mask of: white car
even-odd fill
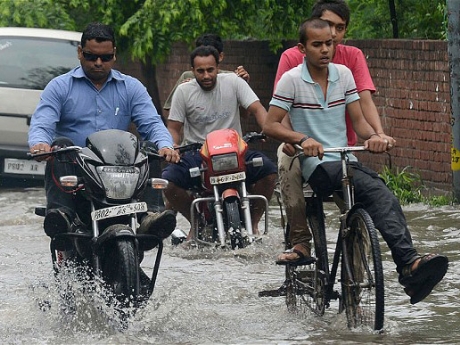
[[[45,167],[45,163],[27,159],[28,145],[27,141],[30,119],[39,101],[41,93],[51,79],[70,70],[79,64],[77,56],[77,47],[80,42],[82,33],[77,32],[45,29],[0,27],[0,178],[43,179]]]

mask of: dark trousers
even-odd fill
[[[398,200],[379,177],[377,173],[357,162],[352,162],[350,165],[353,179],[355,202],[363,205],[364,209],[368,212],[374,223],[375,227],[379,230],[391,251],[393,259],[397,267],[399,274],[404,266],[411,263],[418,257],[417,251],[414,249],[411,236],[407,226],[406,220]],[[330,196],[334,191],[341,190],[342,169],[341,162],[337,162],[326,162],[319,165],[310,177],[308,182],[314,191],[321,196]]]

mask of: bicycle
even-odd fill
[[[286,304],[290,312],[303,313],[307,308],[320,316],[325,313],[325,309],[330,307],[330,300],[339,300],[339,313],[346,312],[348,329],[363,326],[369,326],[376,330],[382,330],[384,322],[384,279],[378,235],[372,220],[368,213],[358,204],[354,204],[354,192],[351,175],[348,170],[347,152],[364,151],[365,147],[341,147],[324,149],[324,152],[337,152],[341,154],[342,170],[342,196],[339,202],[340,214],[340,226],[331,265],[328,257],[324,219],[323,202],[338,201],[336,192],[333,197],[321,198],[313,193],[304,193],[306,204],[307,218],[312,234],[312,257],[305,261],[286,265],[286,279],[282,287],[277,290],[259,292],[259,296],[286,296]],[[285,228],[286,247],[290,248],[288,239],[289,223]],[[341,292],[334,288],[335,284],[340,282]],[[335,281],[340,268],[340,280]]]

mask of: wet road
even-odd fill
[[[417,248],[422,252],[440,252],[448,255],[451,262],[446,278],[425,301],[412,307],[398,282],[395,269],[386,245],[381,243],[386,283],[386,305],[385,332],[379,335],[363,329],[352,331],[346,329],[344,315],[337,315],[337,305],[333,304],[322,319],[307,313],[303,319],[289,314],[283,298],[259,298],[258,291],[276,288],[283,282],[284,269],[274,264],[274,258],[283,248],[279,209],[274,203],[270,210],[269,233],[260,244],[239,251],[205,250],[174,248],[167,241],[155,292],[147,306],[136,315],[125,332],[118,331],[113,320],[113,311],[94,293],[77,295],[77,315],[68,318],[59,310],[60,300],[51,269],[47,238],[42,231],[42,219],[33,214],[33,207],[45,202],[43,190],[39,188],[0,189],[0,273],[0,338],[3,344],[145,344],[337,344],[373,343],[380,344],[456,344],[460,338],[459,295],[460,284],[458,263],[459,259],[460,214],[458,206],[437,208],[415,205],[404,208]],[[335,208],[331,205],[326,207],[331,250],[335,239],[334,222]],[[142,266],[152,269],[154,257],[153,253],[146,256]],[[40,308],[44,301],[49,302],[52,308]],[[179,225],[186,229],[186,222],[179,218]]]

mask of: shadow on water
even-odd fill
[[[409,305],[409,299],[398,283],[394,265],[385,243],[381,243],[383,256],[386,288],[386,307],[385,332],[379,335],[367,329],[347,330],[344,314],[337,315],[338,308],[334,303],[322,318],[307,314],[303,316],[289,314],[283,298],[258,297],[258,291],[279,287],[283,281],[284,268],[274,264],[274,258],[283,248],[279,209],[271,206],[269,232],[259,244],[242,250],[226,251],[211,248],[187,250],[173,247],[167,241],[155,291],[149,303],[130,320],[126,331],[119,330],[114,307],[107,306],[100,290],[82,290],[80,281],[70,274],[66,283],[71,283],[78,295],[75,314],[62,313],[60,291],[55,284],[48,249],[49,243],[42,229],[42,219],[33,214],[33,206],[44,203],[44,193],[41,188],[0,189],[1,219],[0,265],[2,272],[0,302],[0,337],[5,344],[29,343],[38,344],[64,343],[81,344],[230,344],[357,344],[455,344],[460,336],[459,267],[458,239],[460,232],[459,222],[460,214],[457,207],[432,208],[422,205],[413,205],[404,208],[416,247],[422,252],[440,252],[449,256],[450,266],[446,277],[426,300],[416,305]],[[333,228],[336,210],[327,206],[328,236],[331,251],[336,236]],[[155,253],[147,254],[142,264],[148,270],[152,270]],[[178,217],[179,228],[188,229],[187,222]]]

